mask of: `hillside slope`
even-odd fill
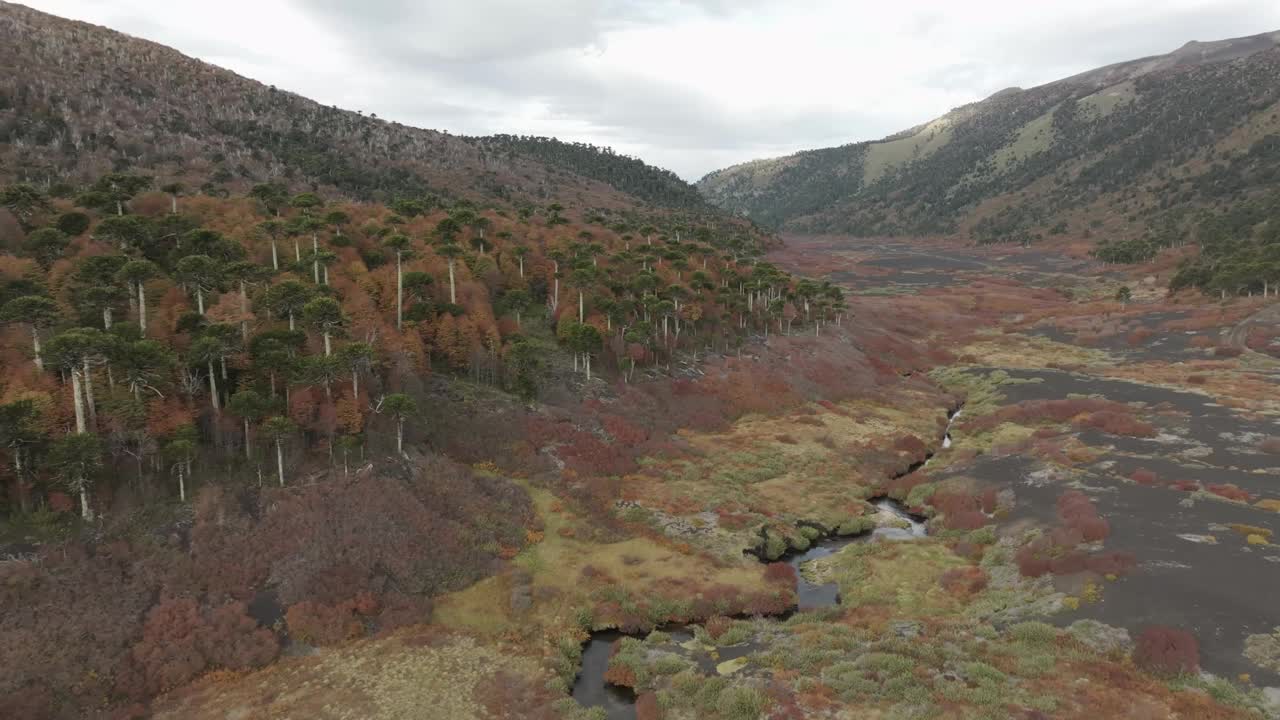
[[[1150,216],[1172,207],[1225,208],[1274,184],[1280,173],[1280,32],[1209,43],[1191,42],[1173,53],[1112,65],[1032,89],[1011,88],[888,138],[752,162],[710,173],[697,186],[711,202],[770,226],[801,232],[836,232],[866,235],[970,234],[982,242],[1029,241],[1048,233],[1135,238]]]
[[[0,1],[0,181],[89,181],[109,171],[143,172],[213,194],[241,192],[256,182],[284,181],[297,190],[316,188],[358,199],[388,199],[432,194],[477,199],[493,198],[615,208],[646,205],[707,211],[693,187],[669,173],[601,149],[583,148],[575,164],[545,160],[499,138],[467,138],[413,127],[323,105],[186,56],[170,48],[93,25],[71,21]]]

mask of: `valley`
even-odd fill
[[[832,343],[862,357],[903,357],[901,343],[922,353],[844,401],[762,409],[713,434],[677,430],[681,447],[653,455],[624,479],[615,511],[653,541],[583,542],[583,523],[549,497],[538,501],[545,537],[515,558],[517,569],[437,602],[432,623],[462,634],[431,643],[498,643],[506,655],[559,626],[559,650],[550,650],[579,710],[548,704],[574,717],[837,717],[841,708],[875,709],[886,717],[1090,717],[1135,707],[1150,717],[1250,717],[1277,713],[1276,619],[1269,598],[1276,592],[1280,457],[1276,453],[1278,352],[1255,336],[1242,352],[1231,342],[1233,326],[1273,307],[1261,300],[1220,303],[1144,289],[1144,277],[1104,271],[1071,252],[966,247],[961,244],[791,237],[770,258],[784,268],[841,281],[850,295],[850,316],[826,337],[759,335],[743,350],[745,363],[791,363]],[[275,694],[269,672],[176,693],[159,703],[161,717],[215,717],[231,708],[262,707],[287,717],[307,706]],[[1193,641],[1197,676],[1177,635],[1169,657],[1151,655],[1151,628],[1170,628]],[[318,659],[284,660],[291,671],[329,683]],[[384,641],[372,640],[362,668],[401,656]],[[530,584],[531,610],[507,603],[512,583]],[[758,539],[733,528],[753,512],[767,519]],[[706,359],[705,377],[738,358]],[[1137,289],[1125,304],[1114,298],[1126,282]],[[593,608],[570,618],[575,595]]]
[[[323,104],[131,35],[0,0],[0,626],[0,718],[24,720],[841,720],[1280,719],[1280,84],[1280,33],[1201,42],[1026,89],[1007,88],[889,137],[732,165],[695,182],[599,143],[493,131],[501,118],[622,133],[627,122],[565,110],[520,78],[609,56],[611,39],[663,16],[602,11],[599,28],[513,61],[498,51],[534,40],[468,30],[497,44],[472,56],[392,51],[353,30],[367,9],[345,16],[336,36],[317,28],[337,10],[296,7],[316,54],[367,68],[360,91],[397,79],[442,119],[484,115],[464,136]],[[667,123],[632,148],[664,138],[693,165],[784,145],[724,139],[774,130],[733,126],[717,107],[638,81],[643,112],[586,81],[589,68],[569,104]],[[681,4],[677,22],[726,23],[737,15]],[[808,137],[840,137],[840,116],[822,114]],[[466,92],[433,94],[423,62]],[[476,92],[485,76],[522,87]]]

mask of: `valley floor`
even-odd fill
[[[845,379],[837,396],[758,408],[725,428],[680,428],[615,478],[611,519],[587,512],[574,498],[574,479],[521,478],[541,521],[541,534],[500,573],[435,602],[432,623],[334,649],[295,648],[294,656],[252,675],[208,677],[155,703],[158,718],[809,718],[873,717],[894,718],[1280,717],[1280,479],[1280,346],[1274,343],[1274,299],[1166,298],[1162,278],[1097,267],[1078,249],[971,248],[955,244],[837,238],[793,238],[771,259],[788,270],[831,279],[848,288],[852,315],[820,337],[762,337],[743,357],[703,359],[695,380],[750,394],[784,381],[794,387],[834,375]],[[882,530],[905,525],[902,517],[868,501],[886,496],[929,521],[926,538]],[[829,601],[793,614],[797,585],[833,588]],[[798,570],[780,561],[843,537]],[[588,672],[576,679],[590,633],[610,630],[606,645],[588,645]],[[597,400],[626,416],[625,389]],[[538,451],[555,455],[564,448],[549,441]]]

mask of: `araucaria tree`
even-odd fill
[[[7,323],[26,324],[31,330],[34,362],[39,370],[45,369],[41,351],[40,331],[56,322],[59,314],[57,304],[49,298],[41,296],[23,296],[10,301],[0,309],[0,319]]]
[[[404,426],[407,419],[417,412],[417,404],[412,398],[404,394],[393,394],[385,397],[381,404],[381,410],[391,414],[396,423],[397,435],[397,454],[403,455]]]

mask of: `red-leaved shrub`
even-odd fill
[[[1143,468],[1138,468],[1130,475],[1130,479],[1139,484],[1144,485],[1155,485],[1158,481],[1158,477],[1156,473],[1150,470]]]
[[[636,720],[661,720],[662,716],[662,712],[656,694],[652,692],[647,692],[640,695],[637,700],[635,708],[636,716]]]
[[[1230,500],[1247,503],[1252,502],[1253,497],[1248,491],[1244,490],[1233,484],[1221,484],[1209,485],[1207,488],[1208,491],[1219,496]]]
[[[731,628],[732,622],[729,618],[722,616],[715,616],[708,619],[704,626],[709,636],[713,639],[718,639]]]
[[[945,524],[947,529],[967,531],[975,530],[983,527],[990,521],[983,513],[976,511],[969,510],[945,515]]]
[[[1198,672],[1199,668],[1199,649],[1198,642],[1192,634],[1186,631],[1165,626],[1152,626],[1143,630],[1137,637],[1133,657],[1135,664],[1147,671],[1164,676],[1173,676]]]
[[[971,566],[953,568],[944,572],[940,578],[940,583],[943,588],[953,595],[961,597],[967,597],[976,594],[986,588],[988,581],[987,573],[980,568]]]
[[[998,507],[998,491],[994,488],[987,488],[983,493],[981,499],[981,508],[984,513],[990,514],[995,513]]]
[[[286,620],[291,637],[300,642],[317,645],[330,645],[353,639],[363,634],[364,630],[363,624],[355,615],[353,603],[341,603],[337,605],[329,605],[313,601],[304,601],[290,606],[286,614]]]
[[[1112,435],[1143,438],[1155,437],[1156,433],[1154,426],[1138,419],[1131,413],[1121,411],[1106,410],[1092,413],[1077,423],[1080,427],[1097,429]]]
[[[798,576],[796,570],[790,564],[783,562],[777,562],[766,565],[764,576],[767,583],[783,585],[789,587],[795,587],[798,580]]]
[[[1059,556],[1049,559],[1049,572],[1054,575],[1070,575],[1084,571],[1087,566],[1087,558],[1086,554],[1078,551],[1071,551]]]

